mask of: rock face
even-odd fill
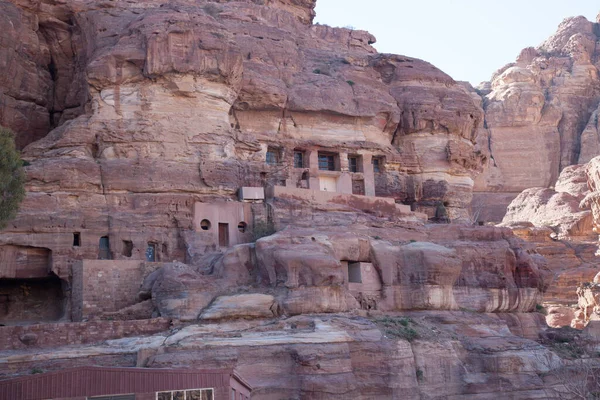
[[[565,168],[558,179],[554,189],[540,188],[532,188],[524,191],[508,206],[506,215],[503,220],[504,224],[518,223],[524,221],[530,222],[539,227],[547,226],[553,228],[559,238],[585,236],[593,236],[593,216],[589,206],[580,208],[580,202],[590,194],[587,183],[587,165],[577,165]]]
[[[123,305],[99,314],[97,318],[118,319],[161,317],[172,319],[173,330],[160,335],[122,338],[95,346],[77,338],[78,349],[41,350],[36,343],[49,347],[43,328],[19,340],[28,352],[0,353],[0,377],[22,374],[35,367],[50,370],[87,364],[164,367],[235,367],[251,381],[259,398],[425,398],[508,394],[514,398],[547,398],[555,383],[542,380],[541,373],[557,370],[563,361],[534,340],[545,328],[536,307],[543,295],[577,296],[566,289],[581,275],[561,275],[564,284],[552,293],[552,278],[560,259],[584,269],[585,246],[555,256],[553,244],[539,252],[517,236],[550,239],[547,229],[529,224],[514,235],[509,228],[426,223],[429,217],[444,222],[468,220],[475,175],[491,155],[505,166],[502,152],[490,145],[489,136],[521,134],[532,123],[540,123],[539,136],[555,123],[561,155],[539,185],[546,186],[573,157],[575,116],[557,117],[558,102],[574,110],[585,103],[577,85],[591,85],[587,94],[596,95],[593,73],[587,79],[579,66],[591,61],[582,56],[551,78],[558,83],[572,69],[574,77],[530,118],[511,95],[511,82],[528,82],[527,73],[505,70],[485,103],[489,116],[486,131],[481,99],[472,87],[457,82],[429,63],[401,55],[376,54],[370,33],[313,24],[315,0],[163,1],[126,2],[13,0],[0,2],[0,20],[8,27],[0,36],[0,61],[13,75],[0,79],[0,123],[14,128],[27,161],[28,195],[17,218],[0,235],[0,277],[12,280],[14,292],[27,299],[29,287],[19,280],[52,278],[57,318],[67,318],[69,295],[82,288],[73,278],[73,264],[79,260],[112,259],[111,276],[95,271],[94,282],[102,286],[122,277],[118,262],[126,260],[144,277],[128,286]],[[592,204],[590,211],[564,230],[565,234],[586,230],[597,213],[594,197],[585,192],[578,170],[568,170],[571,177],[556,185],[556,193],[530,194],[548,214],[556,203],[571,213],[577,200]],[[129,321],[82,321],[81,325],[109,327],[95,337],[104,340]],[[208,209],[235,219],[236,226],[198,216]],[[504,187],[516,191],[531,181],[514,179]],[[558,58],[534,56],[552,63],[551,72],[562,68]],[[330,191],[331,177],[352,177]],[[524,207],[514,209],[515,218],[533,214]],[[515,115],[512,123],[498,112],[504,107]],[[549,152],[533,164],[538,169],[552,156]],[[571,58],[586,41],[574,42]],[[481,182],[494,186],[489,170]],[[141,259],[161,268],[139,267]],[[522,100],[541,101],[534,92]],[[293,190],[314,190],[303,197]]]
[[[153,301],[159,315],[184,320],[209,319],[263,318],[268,316],[322,313],[342,313],[355,310],[456,310],[467,309],[474,312],[530,312],[540,302],[546,272],[540,269],[540,259],[531,255],[508,229],[495,228],[439,227],[422,228],[420,233],[398,227],[389,227],[382,231],[370,231],[362,226],[350,226],[351,233],[332,230],[288,229],[257,241],[255,245],[241,245],[225,253],[215,265],[210,272],[199,268],[181,264],[168,265],[147,277],[142,288]],[[421,237],[423,241],[397,240],[403,237]],[[370,283],[368,272],[372,266],[374,273]],[[253,292],[232,295],[240,290]]]
[[[198,1],[126,3],[104,3],[80,0],[66,3],[3,2],[5,25],[21,27],[18,36],[25,38],[20,47],[12,48],[18,40],[6,39],[0,53],[24,77],[0,84],[4,95],[16,100],[28,114],[20,120],[41,126],[36,130],[9,119],[20,115],[10,101],[0,103],[0,122],[14,128],[22,145],[41,137],[22,152],[28,163],[28,196],[17,219],[0,236],[0,245],[30,246],[52,252],[52,272],[67,280],[73,259],[97,259],[100,237],[108,237],[111,258],[143,258],[147,243],[157,243],[157,259],[186,261],[197,241],[192,224],[194,204],[231,201],[240,186],[259,186],[297,179],[290,169],[265,164],[266,153],[274,148],[284,165],[292,164],[294,149],[333,151],[345,154],[376,154],[384,165],[375,178],[375,194],[409,204],[433,217],[437,206],[443,203],[451,219],[466,219],[473,186],[472,173],[481,166],[482,156],[475,146],[483,125],[483,111],[467,90],[429,63],[408,57],[377,54],[371,45],[376,39],[365,32],[311,25],[314,2],[272,1],[264,5],[249,1],[203,2]],[[75,234],[81,238],[79,246],[73,246]],[[266,215],[268,211],[255,209],[256,214]]]
[[[597,263],[598,236],[597,231],[598,221],[597,200],[598,176],[597,171],[600,164],[600,157],[596,157],[586,164],[572,166],[565,168],[558,179],[555,189],[534,188],[523,191],[509,206],[502,225],[512,228],[516,235],[534,244],[539,254],[545,257],[544,265],[554,273],[554,278],[546,278],[552,281],[544,295],[544,303],[548,308],[548,325],[556,327],[570,325],[581,329],[589,319],[589,311],[583,319],[577,309],[582,307],[581,298],[589,299],[581,293],[580,285],[592,281],[598,272]],[[576,292],[580,298],[575,297]]]
[[[84,81],[83,54],[76,51],[85,45],[78,24],[68,15],[62,13],[58,5],[56,12],[45,12],[39,9],[39,2],[9,2],[3,1],[0,5],[0,21],[5,28],[0,36],[0,65],[6,73],[0,79],[0,124],[18,132],[17,145],[21,148],[30,143],[45,136],[51,129],[83,112],[83,107],[88,100],[87,87]]]
[[[501,209],[521,191],[533,187],[549,188],[555,184],[561,171],[571,165],[585,163],[600,153],[597,125],[597,117],[600,98],[600,85],[597,43],[599,31],[596,24],[581,17],[564,19],[556,33],[538,47],[524,49],[515,62],[507,65],[495,73],[491,81],[481,85],[480,92],[483,96],[488,139],[489,158],[484,174],[477,178],[476,189],[483,202],[501,211],[488,210],[483,219],[498,221],[498,215],[502,215]]]

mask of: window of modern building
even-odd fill
[[[156,397],[157,400],[214,400],[214,394],[213,389],[194,389],[192,390],[166,391],[161,392],[157,392]]]
[[[305,168],[305,154],[303,151],[295,150],[294,153],[294,168]]]
[[[266,154],[266,163],[269,165],[278,165],[280,161],[280,153],[279,149],[269,147]]]
[[[336,155],[332,153],[323,153],[319,152],[318,154],[318,158],[319,170],[328,171],[335,171],[336,169]]]

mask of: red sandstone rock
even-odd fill
[[[485,100],[485,117],[489,129],[488,142],[490,154],[485,171],[476,181],[476,191],[484,193],[481,197],[485,203],[499,211],[487,212],[482,221],[502,214],[503,209],[520,191],[534,187],[549,188],[557,183],[558,176],[568,166],[587,162],[598,154],[597,111],[600,99],[600,77],[597,61],[598,52],[595,45],[598,33],[594,23],[582,17],[566,18],[560,25],[557,32],[537,48],[528,48],[522,51],[515,63],[508,64],[496,72],[490,81],[480,88]]]

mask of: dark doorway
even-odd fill
[[[156,253],[157,245],[154,243],[148,243],[148,245],[146,251],[146,261],[151,262],[155,262],[156,260]]]
[[[122,255],[126,257],[130,257],[132,256],[133,248],[133,242],[129,240],[123,240],[123,248]]]
[[[100,238],[99,245],[99,254],[98,258],[102,260],[107,260],[111,259],[110,254],[110,247],[109,238],[108,236],[104,236]]]
[[[22,324],[42,322],[48,322],[60,320],[64,314],[65,298],[63,288],[63,282],[56,276],[38,279],[0,279],[0,323],[9,325],[14,324]]]
[[[222,247],[229,247],[229,232],[228,225],[230,224],[223,223],[219,223],[219,246]]]
[[[73,247],[80,247],[81,245],[81,235],[79,232],[75,232],[73,235]]]

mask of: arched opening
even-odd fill
[[[205,219],[203,219],[200,224],[200,226],[202,230],[206,231],[210,230],[211,226],[211,222],[209,220]]]
[[[245,233],[247,228],[247,224],[244,222],[240,222],[238,225],[238,231],[242,233]]]

